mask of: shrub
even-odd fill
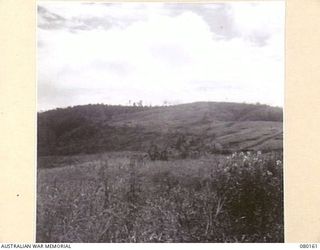
[[[248,237],[256,242],[283,241],[283,187],[282,158],[278,155],[274,153],[263,155],[260,153],[255,153],[249,152],[246,154],[242,152],[233,154],[222,164],[215,170],[211,185],[212,189],[216,191],[219,197],[223,198],[224,202],[224,209],[227,213],[227,218],[232,226],[228,230],[230,234],[239,239],[243,237]]]

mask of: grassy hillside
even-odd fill
[[[56,166],[51,168],[43,166],[38,168],[37,199],[37,242],[232,242],[283,242],[283,198],[282,153],[273,152],[264,154],[248,152],[229,155],[211,155],[197,159],[181,159],[170,161],[153,161],[145,160],[129,152],[69,156],[54,156],[42,157],[40,164],[52,164]]]
[[[48,111],[38,114],[37,226],[37,242],[283,242],[282,114],[282,109],[268,106],[230,103],[206,103],[202,102],[165,107],[134,107],[99,105],[86,105]],[[167,152],[169,160],[153,161],[150,153],[156,145],[160,153]],[[228,154],[234,151],[265,151],[263,152],[239,152]],[[147,151],[150,157],[145,157]]]
[[[99,105],[87,105],[47,111],[38,114],[38,155],[68,155],[84,153],[95,153],[109,151],[121,151],[125,150],[146,152],[151,145],[155,144],[162,148],[175,150],[182,147],[189,151],[198,152],[227,152],[243,150],[259,150],[266,151],[282,149],[282,109],[265,105],[261,105],[230,103],[200,102],[196,103],[186,104],[164,107],[143,107]]]

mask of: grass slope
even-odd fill
[[[56,168],[38,167],[37,200],[37,242],[284,242],[283,216],[283,198],[282,153],[239,153],[227,156],[221,155],[212,155],[200,158],[168,161],[152,161],[135,158],[133,152],[118,152],[96,155],[88,155],[49,157],[43,158],[41,164],[55,164]]]
[[[48,111],[38,114],[38,155],[55,155],[89,153],[129,150],[138,151],[147,151],[151,144],[156,144],[162,147],[173,147],[181,137],[194,143],[194,149],[201,151],[207,150],[214,144],[218,143],[224,149],[229,151],[252,150],[261,150],[266,151],[282,149],[282,109],[265,105],[242,104],[236,103],[200,102],[164,107],[134,107],[99,105],[86,105]]]

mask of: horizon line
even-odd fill
[[[176,103],[174,104],[170,103],[159,105],[153,105],[151,104],[147,105],[143,105],[141,102],[141,105],[136,105],[140,102],[136,101],[138,102],[132,102],[132,104],[131,105],[125,104],[118,104],[98,103],[91,103],[74,105],[70,106],[56,107],[50,109],[42,110],[37,110],[37,113],[42,113],[55,110],[61,109],[76,108],[74,107],[93,105],[114,106],[130,107],[141,108],[151,108],[168,107],[172,107],[182,105],[194,104],[199,103],[215,103],[234,104],[238,104],[267,106],[276,108],[280,108],[283,109],[284,107],[282,106],[266,104],[267,103],[253,102],[243,102],[223,101],[199,101],[180,103]],[[133,105],[136,104],[135,106]]]

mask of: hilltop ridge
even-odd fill
[[[56,109],[38,113],[38,155],[63,155],[129,150],[145,152],[151,144],[173,147],[181,137],[194,142],[194,148],[200,151],[209,145],[218,143],[225,151],[252,150],[282,150],[282,122],[283,112],[281,108],[258,104],[249,104],[225,102],[196,102],[194,103],[155,107],[129,106],[93,104]]]

